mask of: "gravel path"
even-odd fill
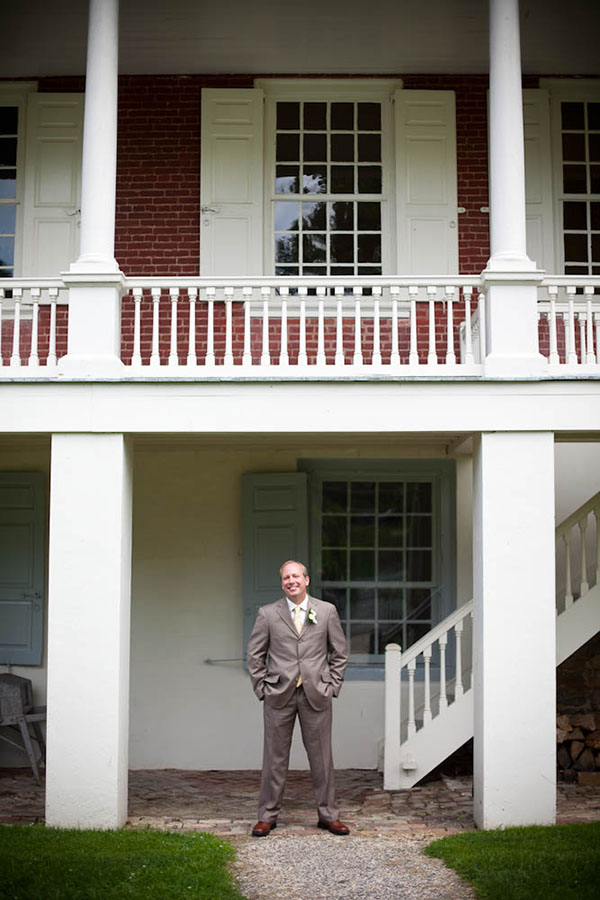
[[[439,861],[425,857],[421,852],[431,839],[402,834],[380,834],[363,832],[340,838],[326,834],[308,835],[284,835],[272,834],[262,839],[236,838],[232,840],[236,848],[237,860],[233,868],[242,893],[250,900],[369,900],[471,900],[475,896],[469,887]]]

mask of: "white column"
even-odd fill
[[[121,305],[123,278],[114,256],[117,144],[119,0],[90,0],[89,11],[82,173],[82,199],[80,256],[63,277],[69,288],[69,316],[68,353],[59,363],[59,372],[70,377],[119,377],[124,370],[120,359]]]
[[[542,275],[526,254],[526,213],[524,139],[519,19],[519,0],[490,0],[490,89],[489,93],[490,223],[491,255],[483,276],[486,289],[486,332],[488,356],[485,361],[485,373],[493,376],[536,375],[544,367],[544,361],[538,351],[537,310],[537,285]]]
[[[552,433],[483,433],[476,439],[474,457],[473,551],[474,555],[474,638],[473,658],[474,700],[474,813],[477,826],[488,829],[515,825],[548,824],[554,823],[556,795],[555,692],[556,666],[555,567],[554,530],[554,445]]]
[[[108,829],[123,826],[127,815],[131,545],[131,467],[127,442],[123,435],[65,435],[53,435],[51,461],[49,566],[48,687],[46,821],[49,826]]]
[[[84,126],[83,139],[80,256],[70,269],[77,272],[115,272],[119,269],[114,257],[115,204],[116,196],[117,116],[118,78],[119,0],[89,0],[89,11]]]

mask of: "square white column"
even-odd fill
[[[64,435],[52,435],[49,561],[48,697],[46,823],[58,827],[110,829],[123,825],[127,816],[131,551],[131,467],[127,441],[123,435]]]
[[[556,642],[554,509],[554,442],[552,433],[483,433],[476,439],[474,453],[474,639],[473,658],[474,698],[474,813],[477,826],[488,829],[515,825],[552,824],[555,820],[556,786],[555,718],[556,714]]]

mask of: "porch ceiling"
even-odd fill
[[[488,69],[488,36],[486,0],[357,0],[304,0],[297,4],[262,0],[222,0],[216,3],[193,0],[121,0],[121,32],[120,71],[125,74],[265,73],[363,73],[485,73]],[[87,0],[32,0],[5,5],[0,43],[0,77],[40,77],[46,75],[81,75],[85,70]],[[568,3],[544,0],[521,0],[523,68],[527,74],[600,74],[597,38],[600,28],[600,3],[596,0],[572,0]]]

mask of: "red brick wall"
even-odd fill
[[[199,267],[200,104],[202,87],[247,87],[252,85],[254,76],[123,76],[119,83],[119,106],[116,257],[127,275],[198,275]],[[487,76],[441,76],[411,75],[402,77],[406,89],[435,89],[454,90],[456,95],[457,133],[458,205],[467,211],[458,216],[459,272],[473,275],[483,269],[489,255],[488,214],[480,209],[488,205],[487,170]],[[82,79],[45,79],[39,88],[44,91],[83,90]]]

